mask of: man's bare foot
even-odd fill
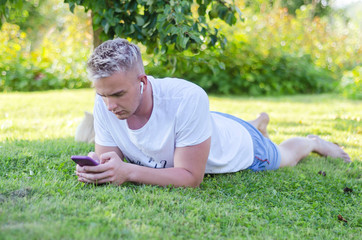
[[[312,152],[315,152],[323,156],[328,156],[336,158],[340,158],[344,159],[345,162],[351,162],[351,160],[348,154],[339,146],[338,145],[328,141],[326,141],[320,138],[319,136],[315,135],[308,135],[307,138],[315,140],[317,142],[316,147],[316,149]]]
[[[264,112],[262,112],[255,120],[249,121],[249,123],[259,130],[262,134],[264,137],[269,138],[269,136],[267,130],[267,126],[270,120],[268,114]]]

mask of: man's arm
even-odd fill
[[[143,167],[136,165],[132,165],[132,170],[129,176],[129,181],[134,182],[165,186],[169,185],[178,186],[183,186],[196,187],[200,185],[203,180],[206,164],[208,157],[210,148],[211,138],[208,138],[207,140],[197,145],[177,148],[175,149],[174,158],[174,168],[156,169]]]
[[[105,163],[94,167],[88,166],[81,167],[78,172],[81,181],[93,183],[103,183],[110,182],[118,185],[127,181],[147,184],[164,186],[171,185],[178,187],[182,186],[189,187],[198,187],[203,180],[206,164],[210,149],[211,137],[201,143],[193,146],[176,148],[174,155],[174,168],[155,169],[123,162],[119,157],[117,152],[108,152],[101,155],[100,160]]]
[[[109,147],[100,145],[96,143],[95,144],[95,153],[98,157],[105,153],[110,152],[114,152],[119,156],[122,161],[124,157],[124,156],[120,149],[117,147]]]

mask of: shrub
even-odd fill
[[[318,93],[332,90],[335,86],[336,82],[328,71],[314,65],[310,56],[306,55],[299,57],[286,53],[281,53],[272,51],[266,56],[254,49],[248,44],[239,45],[230,42],[224,51],[219,53],[206,50],[202,52],[196,57],[181,54],[176,55],[172,58],[163,59],[159,65],[152,63],[147,66],[148,73],[158,76],[163,76],[171,75],[187,79],[194,82],[202,87],[209,93],[236,94],[265,95],[274,95],[304,93]]]
[[[44,37],[39,41],[41,42],[35,49],[25,32],[21,31],[17,25],[6,23],[3,24],[0,32],[0,91],[29,91],[68,88],[80,88],[89,87],[91,83],[88,80],[86,72],[86,62],[91,50],[92,37],[89,33],[91,24],[89,18],[82,12],[78,14],[74,15],[67,10],[68,14],[57,19],[62,21],[56,21],[58,25],[50,27],[46,32]],[[52,10],[59,7],[68,8],[63,4],[59,4],[55,6],[51,5]]]
[[[241,6],[246,21],[237,23],[234,27],[227,26],[221,22],[214,22],[214,26],[224,32],[228,39],[228,44],[223,52],[215,52],[205,47],[198,52],[189,51],[183,54],[179,54],[175,51],[169,56],[156,56],[152,59],[147,59],[150,63],[147,67],[150,73],[159,76],[171,75],[191,80],[200,85],[209,92],[232,94],[270,95],[304,93],[318,93],[336,90],[343,71],[351,69],[360,63],[361,46],[359,42],[360,36],[355,24],[347,23],[339,16],[333,16],[331,23],[328,18],[311,18],[312,7],[309,5],[297,10],[295,16],[288,14],[287,9],[271,9],[265,12],[257,14]]]
[[[341,90],[343,93],[343,95],[349,98],[356,99],[362,99],[362,66],[358,66],[353,69],[353,70],[345,72],[342,78],[341,85]]]
[[[231,27],[221,21],[212,20],[211,25],[227,36],[228,43],[223,51],[209,49],[205,44],[199,49],[192,47],[181,54],[170,46],[168,55],[144,55],[147,73],[160,77],[173,76],[188,79],[198,84],[211,93],[263,95],[273,95],[303,93],[316,93],[333,91],[343,77],[343,87],[346,95],[353,97],[359,96],[357,90],[354,94],[353,84],[361,86],[351,82],[356,73],[352,69],[361,64],[361,35],[357,26],[351,22],[347,23],[340,17],[332,16],[311,18],[312,5],[303,6],[295,11],[295,16],[288,14],[288,10],[275,8],[256,13],[242,5],[243,1],[238,1],[246,22],[238,22],[235,26]],[[87,80],[85,64],[92,48],[91,25],[89,17],[77,11],[75,15],[71,14],[61,0],[55,7],[63,6],[66,10],[56,21],[58,25],[49,29],[38,48],[33,49],[27,35],[21,31],[16,25],[4,24],[0,33],[0,91],[29,91],[62,88],[74,88],[89,87],[91,83]],[[53,8],[54,3],[47,6]]]

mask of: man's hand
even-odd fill
[[[78,180],[82,182],[99,184],[108,183],[119,185],[127,181],[131,182],[163,186],[172,185],[176,187],[198,187],[201,182],[202,182],[210,149],[211,137],[201,143],[196,145],[176,148],[174,155],[174,167],[172,168],[159,169],[151,168],[123,162],[123,154],[118,148],[101,146],[96,144],[96,153],[90,153],[87,155],[98,161],[102,164],[96,166],[85,166],[81,167],[77,165],[76,173],[79,178]]]
[[[86,166],[80,167],[82,166],[77,165],[76,169],[76,173],[79,181],[87,183],[103,184],[104,183],[111,183],[116,185],[120,185],[128,180],[129,172],[128,163],[123,162],[116,152],[108,152],[103,154],[98,158],[96,153],[91,152],[87,155],[98,161],[102,164],[95,166]]]

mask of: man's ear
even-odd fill
[[[142,85],[142,93],[144,89],[144,87],[146,87],[148,83],[148,79],[146,74],[140,74],[138,77],[138,79]]]
[[[147,76],[147,75],[143,73],[144,74],[139,74],[138,76],[138,80],[139,80],[145,84],[147,84],[147,79],[148,81]]]

